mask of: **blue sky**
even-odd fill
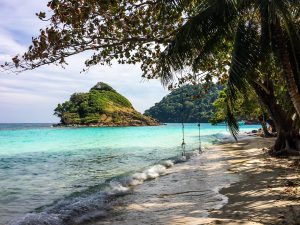
[[[100,66],[93,67],[87,74],[80,73],[84,65],[85,55],[77,55],[68,60],[69,66],[64,69],[53,65],[43,67],[33,71],[28,71],[17,75],[13,74],[0,73],[0,123],[23,122],[58,122],[58,119],[52,115],[53,111],[57,104],[68,99],[71,94],[75,92],[84,92],[89,90],[93,85],[99,81],[107,82],[131,101],[136,109],[141,112],[150,107],[156,102],[160,101],[168,92],[157,80],[147,81],[141,79],[141,71],[139,66],[126,65]],[[31,42],[31,37],[36,36],[40,28],[46,27],[47,23],[39,21],[35,14],[36,12],[45,11],[49,11],[46,7],[48,0],[0,0],[0,63],[8,60],[16,54],[24,52]]]

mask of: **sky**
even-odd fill
[[[163,88],[158,80],[154,80],[148,81],[141,78],[142,73],[138,65],[125,65],[113,64],[111,67],[107,66],[96,66],[90,69],[88,73],[80,73],[84,67],[85,54],[73,56],[67,60],[69,64],[65,69],[52,65],[42,67],[32,71],[27,71],[17,75],[0,72],[0,123],[29,123],[33,122],[40,123],[46,122],[53,123],[59,122],[59,119],[53,116],[53,111],[57,104],[68,100],[71,94],[75,92],[86,92],[99,81],[106,82],[131,101],[136,110],[142,112],[161,100],[168,92],[166,88]],[[0,0],[0,64],[12,58],[14,55],[23,53],[31,43],[31,38],[37,35],[40,28],[44,28],[48,22],[42,22],[34,14],[41,11],[50,12],[46,7],[48,0]]]

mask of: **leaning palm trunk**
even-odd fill
[[[300,116],[300,96],[299,91],[292,68],[287,47],[287,44],[282,31],[280,24],[276,24],[273,29],[275,34],[273,39],[274,43],[277,48],[277,52],[282,66],[283,71],[287,84],[288,91],[291,98],[291,100],[296,111],[299,116]]]
[[[294,129],[292,120],[278,103],[274,95],[274,92],[272,86],[269,86],[268,92],[259,85],[253,81],[249,82],[262,102],[268,110],[271,117],[274,122],[277,132],[277,138],[275,144],[272,149],[274,154],[277,155],[285,153],[293,153],[297,152],[298,147],[299,133]]]

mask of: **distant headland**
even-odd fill
[[[58,105],[54,110],[54,114],[60,118],[60,123],[53,126],[88,127],[101,127],[134,126],[156,126],[161,124],[158,121],[149,116],[144,115],[135,110],[129,100],[120,94],[106,83],[100,82],[93,86],[88,93],[75,93],[71,95],[70,100]]]
[[[223,88],[222,86],[214,84],[210,84],[210,88],[206,88],[201,84],[197,85],[185,85],[172,91],[159,102],[144,112],[146,113],[143,114],[152,117],[163,123],[196,123],[200,122],[205,123],[210,122],[216,112],[216,109],[213,104],[218,97],[219,93]]]

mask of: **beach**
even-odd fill
[[[159,127],[106,128],[52,128],[45,125],[37,127],[4,128],[0,133],[3,141],[1,167],[1,183],[5,191],[0,192],[0,224],[21,225],[25,224],[74,225],[100,225],[179,224],[299,224],[300,207],[299,194],[299,159],[274,158],[269,156],[265,148],[273,145],[275,138],[263,138],[250,134],[254,126],[245,126],[238,142],[234,142],[227,132],[226,127],[203,124],[202,135],[203,152],[198,152],[197,126],[193,124],[186,125],[187,156],[181,156],[181,148],[175,140],[180,140],[180,124],[170,124]],[[33,138],[33,134],[39,135],[39,139]]]
[[[271,158],[263,148],[271,146],[274,142],[274,138],[265,138],[249,136],[236,143],[232,142],[215,145],[202,154],[197,156],[185,163],[176,165],[167,171],[166,175],[137,186],[132,194],[119,198],[115,202],[109,216],[98,221],[97,225],[104,224],[185,224],[193,225],[200,224],[230,224],[234,225],[243,224],[300,224],[300,190],[299,159]],[[202,175],[206,177],[207,182],[203,183]]]
[[[283,158],[271,158],[263,148],[273,146],[275,138],[265,138],[255,137],[257,138],[243,140],[238,143],[229,143],[217,147],[229,157],[227,159],[230,165],[230,172],[237,174],[241,177],[239,182],[233,184],[229,187],[221,190],[221,194],[226,195],[229,199],[228,203],[219,210],[212,211],[210,216],[214,222],[211,224],[285,224],[287,225],[300,224],[300,170],[299,157]]]
[[[181,159],[181,124],[168,124],[164,126],[145,127],[69,128],[55,128],[48,124],[0,124],[0,224],[11,224],[15,225],[30,224],[83,224],[89,221],[95,221],[102,220],[105,215],[108,219],[114,205],[114,201],[127,202],[135,198],[135,193],[144,193],[145,200],[150,193],[156,192],[155,183],[164,185],[166,190],[171,186],[178,189],[176,185],[181,184],[186,180],[185,187],[198,185],[200,179],[202,184],[195,194],[201,199],[208,199],[209,202],[203,204],[203,215],[207,215],[205,208],[211,209],[222,205],[222,198],[215,189],[224,187],[232,183],[232,179],[236,179],[234,174],[226,173],[227,161],[218,153],[221,151],[206,151],[198,156],[195,151],[198,147],[198,124],[185,124],[185,133],[186,151],[190,159]],[[202,146],[208,147],[219,141],[230,137],[225,126],[214,126],[203,123],[201,127],[201,135]],[[259,127],[254,125],[241,127],[242,132],[248,132]],[[192,171],[189,175],[181,174],[181,170]],[[176,165],[168,169],[166,162]],[[182,198],[186,198],[187,194],[181,194]],[[163,201],[167,200],[169,196],[164,196]],[[126,194],[125,198],[119,196]],[[162,180],[157,178],[162,176]]]

